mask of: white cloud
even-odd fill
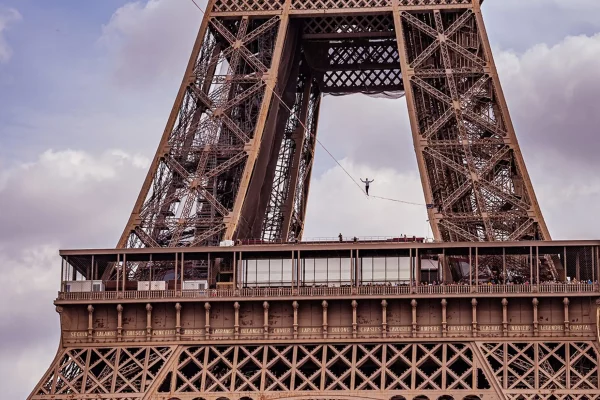
[[[400,171],[413,170],[417,167],[413,146],[406,99],[402,98],[397,100],[373,98],[361,95],[338,97],[328,96],[324,97],[319,119],[319,130],[318,134],[321,142],[341,158],[348,158],[357,163],[377,168],[392,168]]]
[[[94,35],[99,27],[101,34],[89,40],[91,33],[86,31],[85,52],[72,51],[55,54],[35,54],[28,64],[35,65],[43,63],[45,67],[42,75],[34,73],[28,78],[18,77],[17,81],[40,90],[41,96],[26,100],[19,96],[6,101],[3,105],[7,115],[2,127],[2,136],[11,139],[14,147],[7,157],[32,158],[49,148],[63,149],[69,147],[95,152],[99,149],[118,147],[131,153],[141,151],[151,157],[159,141],[183,76],[203,15],[188,1],[146,0],[127,3],[116,11],[104,26],[90,28]],[[36,45],[43,47],[40,43],[50,39],[36,37]],[[0,149],[0,157],[6,150]]]
[[[22,399],[29,393],[45,372],[53,359],[59,342],[59,319],[52,304],[59,287],[60,262],[57,256],[57,243],[27,247],[13,257],[8,255],[0,245],[0,264],[3,268],[3,282],[9,282],[0,293],[0,354],[0,374],[2,383],[2,397],[8,399]]]
[[[119,84],[126,85],[140,86],[147,83],[148,79],[173,79],[173,74],[179,80],[183,74],[197,32],[199,28],[203,15],[190,1],[150,0],[146,3],[139,1],[127,3],[115,12],[108,23],[103,28],[103,32],[99,41],[111,54],[115,78]]]
[[[593,170],[600,166],[600,161],[597,156],[600,146],[597,133],[600,122],[597,94],[600,90],[600,35],[568,37],[553,46],[539,44],[520,54],[510,51],[496,51],[496,58],[500,76],[522,150],[541,206],[553,238],[567,238],[574,239],[600,237],[600,230],[594,220],[588,216],[600,213],[600,204],[597,200],[600,190],[600,182]]]
[[[600,21],[597,17],[600,7],[600,3],[596,0],[526,0],[506,0],[502,1],[485,1],[482,8],[491,42],[506,48],[512,48],[522,51],[540,43],[554,44],[562,41],[565,37],[583,34],[592,35],[600,30]],[[507,21],[511,22],[507,26]]]
[[[59,248],[84,247],[112,247],[123,228],[149,164],[147,159],[119,150],[109,150],[97,156],[78,150],[55,151],[48,150],[32,163],[23,163],[3,172],[3,184],[0,188],[0,202],[4,210],[11,210],[0,214],[0,267],[5,284],[0,294],[0,372],[3,398],[11,399],[24,398],[42,376],[52,360],[58,344],[59,320],[52,303],[59,288],[60,270]]]
[[[143,157],[128,154],[122,151],[107,151],[97,157],[86,152],[73,150],[57,151],[47,150],[35,162],[18,165],[4,173],[4,183],[0,190],[0,198],[4,208],[15,211],[0,214],[0,224],[3,228],[0,237],[1,242],[18,246],[24,243],[33,244],[45,243],[50,239],[60,240],[60,244],[69,246],[82,245],[100,245],[109,246],[116,242],[119,230],[123,228],[149,164]]]
[[[0,63],[5,63],[9,61],[12,56],[13,52],[5,37],[5,32],[9,29],[12,24],[21,20],[22,18],[21,14],[15,9],[11,8],[4,8],[0,7]]]
[[[409,236],[432,236],[426,223],[427,215],[424,206],[416,206],[377,198],[376,196],[396,200],[425,204],[419,176],[414,172],[400,173],[391,168],[376,168],[363,164],[359,165],[343,159],[340,164],[356,179],[368,177],[375,180],[371,185],[370,191],[371,197],[367,197],[338,165],[313,179],[310,188],[311,192],[308,203],[305,238],[325,237],[334,238],[340,233],[348,237],[399,237],[405,234]]]

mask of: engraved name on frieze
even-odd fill
[[[292,328],[273,328],[272,331],[272,333],[277,334],[289,334],[292,332],[291,329]]]
[[[232,334],[234,333],[234,329],[230,328],[217,328],[213,330],[213,334],[217,335],[222,334]]]
[[[562,325],[549,325],[546,324],[538,326],[540,327],[538,328],[543,331],[562,331],[564,330],[564,326]]]
[[[509,328],[510,331],[531,331],[531,326],[527,325],[511,325]]]
[[[88,332],[70,332],[70,337],[86,337],[88,336]]]
[[[378,326],[373,327],[373,326],[369,327],[360,327],[358,328],[358,332],[363,333],[380,333],[382,328]]]
[[[322,328],[300,328],[300,333],[320,333],[322,332]]]
[[[152,333],[153,336],[164,336],[175,335],[175,330],[154,330]]]
[[[401,332],[411,332],[411,327],[409,326],[394,326],[388,328],[388,332],[394,333]]]
[[[497,332],[501,331],[501,326],[493,325],[481,325],[480,324],[479,329],[481,332]]]
[[[240,331],[241,334],[260,334],[264,333],[264,332],[263,328],[242,328]]]
[[[570,327],[571,331],[590,331],[592,330],[591,325],[583,324],[585,325],[571,325]]]
[[[205,333],[203,329],[184,329],[183,331],[183,335],[202,335]]]
[[[116,336],[116,332],[114,331],[98,331],[93,334],[97,337],[114,337]]]
[[[142,336],[146,335],[146,331],[144,330],[128,330],[130,331],[125,331],[123,332],[124,336]]]
[[[418,331],[425,332],[439,332],[440,330],[440,326],[421,326],[417,328],[420,330]]]
[[[472,330],[472,326],[454,326],[450,325],[452,326],[448,326],[448,331],[461,332],[470,331]]]
[[[329,331],[331,333],[351,333],[352,331],[353,330],[349,327],[331,327]]]

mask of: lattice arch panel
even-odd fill
[[[179,355],[176,368],[166,375],[159,387],[159,392],[175,395],[182,393],[253,393],[266,391],[271,392],[324,392],[353,391],[357,392],[394,391],[462,391],[466,394],[470,391],[491,389],[490,381],[477,362],[471,344],[455,343],[397,343],[392,344],[279,345],[183,347]]]
[[[523,400],[532,398],[541,399],[593,399],[600,398],[598,355],[597,350],[592,342],[487,342],[480,345],[484,356],[499,383],[509,398]],[[527,391],[534,391],[541,397],[528,397]]]
[[[319,9],[317,10],[328,9],[362,8],[370,8],[387,7],[391,6],[391,0],[292,0],[292,9],[302,10]]]
[[[356,35],[374,33],[384,36],[386,34],[390,36],[395,36],[395,30],[393,18],[391,13],[386,14],[364,15],[343,15],[337,16],[315,17],[306,19],[303,28],[303,32],[304,36],[329,34],[346,35]]]
[[[174,347],[163,347],[79,348],[67,348],[58,356],[56,361],[35,391],[31,399],[91,398],[105,398],[109,395],[119,394],[118,399],[133,399],[142,398],[152,384],[172,353]]]
[[[213,8],[213,12],[223,12],[258,11],[274,11],[283,9],[284,0],[216,0]]]

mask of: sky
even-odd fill
[[[0,272],[5,278],[0,297],[0,386],[3,400],[24,399],[50,364],[58,345],[59,325],[52,301],[56,298],[60,277],[58,248],[113,248],[125,224],[163,130],[183,74],[202,15],[189,0],[0,0]],[[485,0],[483,11],[503,87],[521,146],[543,213],[554,239],[591,239],[600,237],[596,216],[600,211],[600,179],[597,173],[600,166],[600,100],[600,3],[596,0]],[[319,138],[353,176],[375,178],[370,191],[379,196],[423,203],[405,100],[373,99],[358,95],[324,99],[319,127]],[[305,237],[334,237],[340,232],[350,236],[430,235],[424,208],[363,197],[343,171],[319,148],[312,182]]]

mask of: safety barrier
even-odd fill
[[[117,299],[136,300],[191,298],[205,299],[216,298],[254,298],[312,296],[321,297],[328,296],[372,295],[376,296],[397,295],[424,294],[440,295],[447,294],[500,294],[531,293],[554,294],[585,293],[599,293],[599,284],[578,283],[574,284],[551,283],[536,285],[523,284],[493,285],[425,285],[411,286],[407,285],[393,286],[380,285],[332,287],[319,286],[294,288],[290,287],[270,288],[244,288],[239,290],[229,289],[174,290],[130,291],[119,292],[111,291],[89,292],[58,292],[58,300],[91,300],[113,300]]]

